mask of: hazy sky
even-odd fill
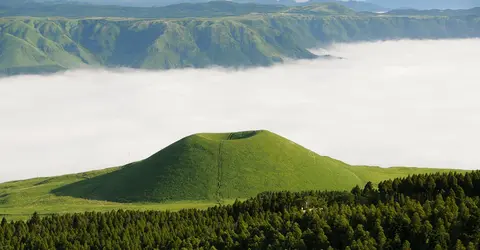
[[[341,45],[337,45],[327,50],[334,55],[345,57],[345,60],[324,60],[291,62],[273,67],[241,71],[218,69],[192,70],[176,70],[159,72],[131,71],[78,71],[46,76],[21,76],[0,79],[0,181],[77,172],[119,165],[147,157],[180,138],[196,132],[223,132],[254,129],[269,129],[323,155],[328,155],[353,164],[466,168],[473,169],[480,167],[480,87],[478,63],[480,56],[480,40],[450,40],[446,41],[398,41]]]

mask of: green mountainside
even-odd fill
[[[102,211],[114,209],[177,209],[191,207],[207,207],[219,203],[229,203],[237,198],[242,199],[254,196],[261,192],[287,190],[291,191],[310,190],[349,190],[356,185],[364,186],[369,180],[375,184],[383,180],[415,174],[452,171],[447,169],[405,168],[385,168],[361,166],[352,166],[340,161],[324,156],[319,155],[283,137],[268,131],[261,130],[218,134],[196,134],[184,138],[159,151],[146,159],[120,167],[69,175],[8,182],[0,184],[0,215],[25,216],[37,211],[42,214],[87,211],[95,210]]]
[[[341,190],[348,189],[356,185],[361,185],[365,182],[349,170],[347,164],[327,157],[322,157],[282,137],[267,131],[252,131],[227,134],[196,134],[182,139],[144,160],[127,165],[113,172],[60,188],[54,192],[59,195],[64,195],[97,200],[105,200],[117,202],[139,202],[150,201],[161,202],[171,200],[218,200],[250,197],[264,191],[316,189],[330,189]]]
[[[426,38],[430,39],[480,37],[480,16],[467,12],[461,12],[457,15],[442,16],[357,14],[345,7],[335,4],[318,4],[281,8],[274,12],[253,13],[235,16],[180,18],[150,18],[146,19],[106,17],[91,18],[33,17],[5,17],[0,19],[0,73],[7,74],[54,72],[59,70],[86,67],[126,67],[148,69],[163,69],[193,67],[201,68],[216,65],[227,67],[267,66],[282,61],[287,58],[306,59],[317,58],[307,49],[334,42],[364,41],[388,39],[410,38],[415,39]],[[269,11],[277,6],[267,6]]]

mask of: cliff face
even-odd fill
[[[336,15],[324,16],[293,13],[275,13],[273,14],[252,14],[243,16],[208,18],[166,19],[85,18],[77,19],[53,18],[27,18],[23,17],[3,18],[0,23],[0,71],[7,74],[52,72],[65,69],[93,66],[142,68],[147,69],[163,69],[189,67],[205,67],[211,65],[218,65],[228,67],[266,65],[281,61],[286,58],[315,58],[307,49],[316,46],[333,42],[363,41],[391,39],[432,39],[480,37],[480,17],[474,15],[456,16],[388,16]]]

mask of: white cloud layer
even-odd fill
[[[331,54],[347,58],[343,60],[298,61],[272,67],[237,71],[218,69],[192,70],[177,70],[158,72],[132,71],[75,71],[47,76],[21,76],[0,79],[0,181],[78,172],[120,165],[146,157],[184,136],[199,132],[222,132],[255,129],[267,129],[293,140],[323,155],[328,155],[353,164],[389,166],[411,166],[476,169],[480,166],[479,144],[480,140],[480,72],[479,68],[480,40],[447,40],[443,41],[395,41],[357,44],[339,44],[328,49]]]

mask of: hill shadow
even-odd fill
[[[135,166],[135,163],[131,163],[121,167],[117,170],[104,174],[98,176],[92,177],[69,184],[52,190],[51,193],[58,196],[68,196],[76,198],[104,201],[118,202],[123,203],[150,201],[145,197],[136,196],[130,197],[125,197],[121,198],[122,194],[115,191],[108,188],[112,182],[123,182],[129,175],[132,170],[130,168],[138,169],[138,171],[142,171],[141,166]],[[136,185],[135,184],[130,181],[129,185]]]
[[[216,165],[212,164],[217,160],[217,154],[214,150],[218,148],[218,143],[199,140],[198,137],[186,137],[172,144],[149,157],[143,160],[131,163],[105,173],[82,180],[55,189],[50,192],[58,196],[67,196],[85,199],[125,203],[140,202],[172,202],[184,200],[214,200],[213,193],[216,183]]]

